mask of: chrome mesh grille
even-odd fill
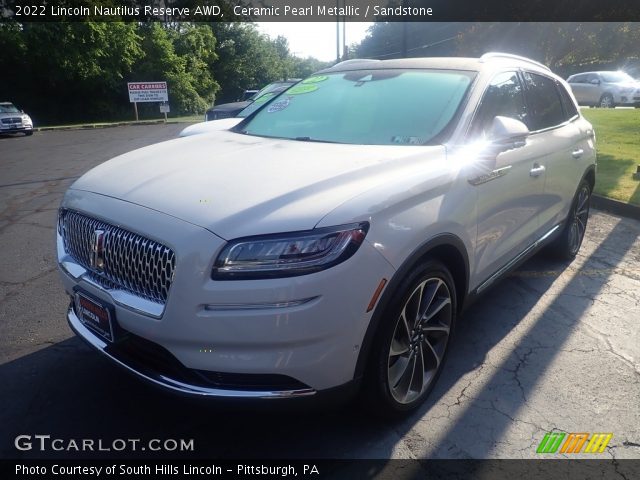
[[[108,288],[119,288],[152,301],[165,304],[172,281],[175,268],[175,254],[171,249],[157,242],[127,230],[70,210],[60,210],[59,225],[64,244],[65,251],[75,259],[82,266],[92,272],[92,278]],[[93,241],[96,230],[104,231],[103,244],[103,254],[104,264],[100,271],[92,266]]]

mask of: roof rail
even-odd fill
[[[542,68],[546,70],[551,71],[549,67],[541,63],[522,56],[512,54],[497,52],[488,52],[481,56],[481,60],[487,60],[495,58],[505,58],[522,61],[533,64]]]

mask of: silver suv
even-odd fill
[[[619,71],[600,71],[582,73],[570,76],[567,81],[571,88],[579,104],[587,106],[596,106],[604,108],[613,108],[618,105],[631,106],[640,107],[640,82],[636,80],[625,72]]]
[[[20,110],[13,104],[9,102],[0,102],[0,134],[5,133],[16,133],[21,132],[28,136],[33,134],[33,124],[31,118],[21,110]]]
[[[522,58],[494,53],[478,58],[425,58],[349,61],[316,73],[269,100],[245,118],[223,120],[225,128],[149,146],[100,165],[77,180],[64,197],[57,230],[58,257],[63,285],[72,299],[67,319],[75,332],[104,355],[141,378],[166,389],[203,397],[278,399],[320,396],[364,385],[377,411],[403,412],[417,407],[433,388],[447,354],[457,318],[473,299],[545,244],[566,260],[576,256],[584,235],[595,178],[594,131],[581,115],[565,82],[541,64]]]

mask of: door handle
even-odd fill
[[[546,168],[536,163],[535,163],[533,167],[530,171],[530,176],[533,177],[537,177],[541,175],[545,172]]]
[[[579,158],[584,154],[584,150],[582,149],[578,149],[572,152],[572,156],[574,159],[578,159]]]

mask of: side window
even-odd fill
[[[587,83],[587,75],[585,74],[577,74],[579,75],[575,75],[569,78],[569,83]]]
[[[531,131],[539,130],[556,126],[564,122],[565,118],[559,93],[556,87],[555,81],[545,76],[527,72],[524,72],[523,75],[526,88],[525,93],[530,114],[525,122]]]
[[[471,138],[485,138],[487,137],[493,121],[496,116],[503,116],[513,118],[524,122],[527,115],[524,100],[521,83],[516,72],[504,72],[495,76],[487,88],[484,95],[471,127]]]
[[[586,79],[586,83],[590,83],[594,80],[596,80],[600,81],[600,79],[598,75],[594,73],[592,74],[588,74]]]
[[[578,111],[574,103],[566,89],[562,84],[558,83],[557,86],[561,99],[565,115],[565,120],[569,120],[577,115],[578,115]]]

